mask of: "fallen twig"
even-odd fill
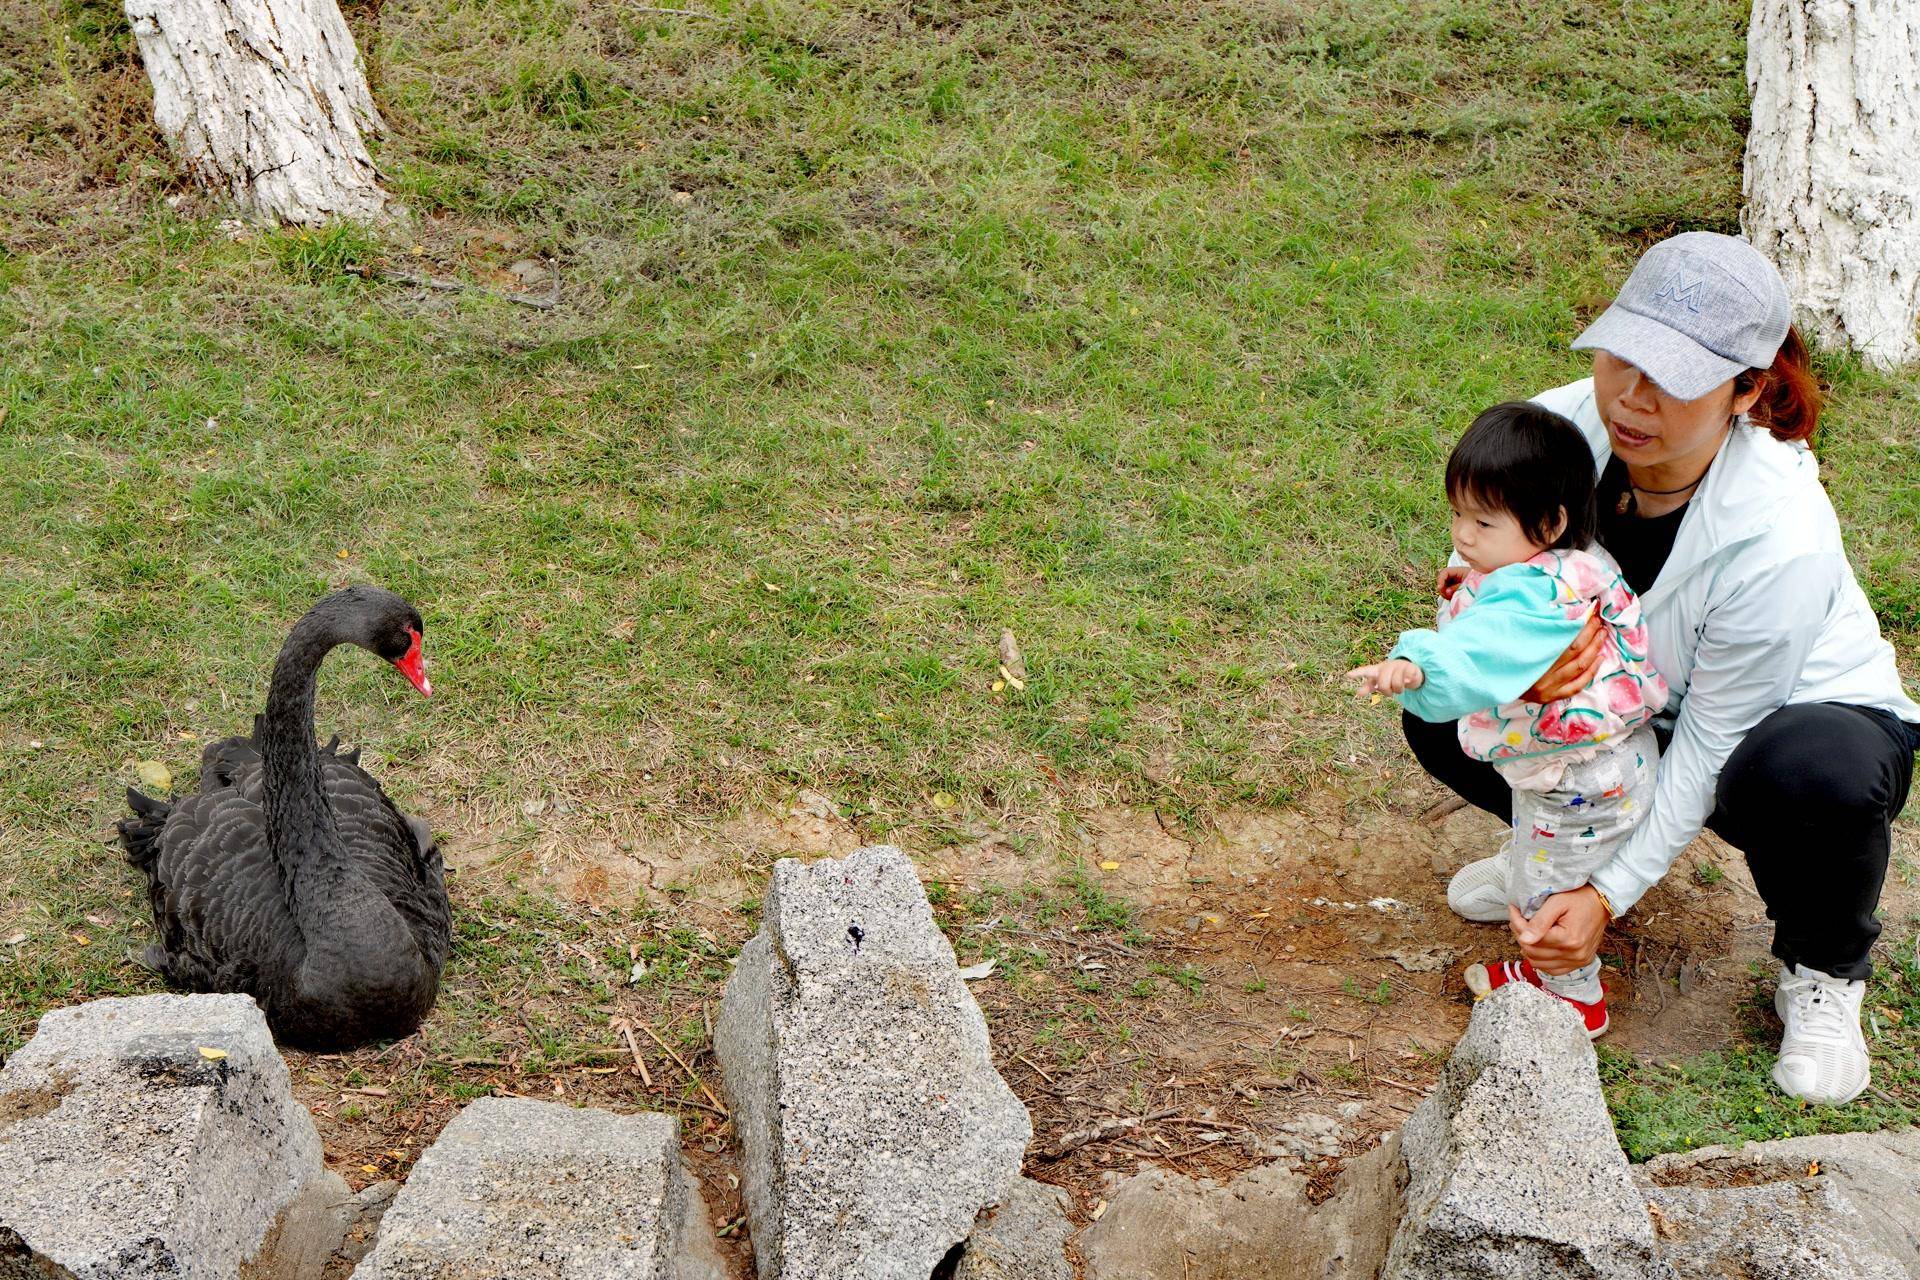
[[[450,278],[418,275],[359,264],[349,264],[344,268],[347,273],[367,280],[427,288],[445,292],[467,291],[481,293],[535,309],[550,310],[557,306],[561,295],[561,283],[558,271],[554,269],[551,293],[545,297],[498,290]]]
[[[730,1114],[701,1078],[659,1034],[645,1021],[639,1025],[681,1068],[688,1078],[697,1085],[720,1115],[730,1118]]]
[[[1428,1091],[1413,1085],[1405,1083],[1383,1074],[1377,1074],[1372,1077],[1377,1082],[1386,1084],[1392,1087],[1400,1089],[1420,1097],[1424,1097]]]
[[[666,1101],[675,1106],[684,1106],[706,1111],[719,1116],[725,1120],[731,1121],[730,1115],[725,1111],[709,1103],[697,1099],[682,1097],[676,1097]]]
[[[653,1082],[633,1034],[631,1023],[625,1019],[616,1019],[611,1025],[622,1032],[632,1055],[637,1072],[646,1088],[653,1089]]]
[[[1433,805],[1422,814],[1419,821],[1428,824],[1434,824],[1467,806],[1467,801],[1459,795],[1450,795]]]
[[[1039,1159],[1056,1160],[1086,1145],[1128,1132],[1144,1124],[1177,1115],[1179,1108],[1167,1108],[1144,1116],[1116,1118],[1102,1121],[1064,1135],[1050,1147],[1036,1155]]]
[[[1049,1084],[1055,1083],[1054,1079],[1042,1068],[1022,1054],[1014,1053],[1015,1059],[1026,1065],[1040,1076]]]

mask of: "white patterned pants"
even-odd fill
[[[1658,765],[1659,749],[1651,727],[1642,726],[1610,750],[1594,758],[1569,764],[1556,789],[1544,792],[1513,790],[1512,836],[1507,849],[1508,900],[1530,919],[1550,895],[1581,887],[1612,857],[1643,816]],[[1566,975],[1543,976],[1551,991],[1588,1003],[1600,998],[1597,960]]]

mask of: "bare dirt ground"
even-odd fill
[[[963,960],[995,953],[1003,966],[971,987],[991,1022],[998,1066],[1035,1118],[1028,1174],[1069,1189],[1082,1221],[1099,1213],[1115,1180],[1148,1164],[1214,1177],[1283,1158],[1326,1184],[1342,1162],[1400,1124],[1429,1087],[1468,1017],[1464,965],[1510,954],[1505,927],[1468,925],[1446,911],[1443,887],[1455,868],[1498,847],[1501,825],[1471,809],[1433,817],[1440,792],[1419,785],[1384,803],[1318,792],[1289,810],[1222,812],[1192,831],[1153,811],[1101,808],[1037,831],[997,831],[918,858],[938,911]],[[737,1172],[711,1057],[697,1033],[672,1062],[664,1044],[636,1035],[654,1085],[642,1085],[623,1037],[528,1074],[515,1052],[429,1052],[417,1037],[379,1051],[329,1058],[290,1055],[302,1100],[313,1108],[332,1162],[355,1186],[403,1172],[467,1096],[519,1092],[623,1109],[678,1107],[689,1158],[743,1278],[750,1264]],[[450,846],[458,910],[512,868],[586,920],[594,945],[564,944],[595,966],[595,920],[642,891],[671,902],[670,921],[728,951],[752,930],[739,905],[756,894],[774,858],[842,853],[867,841],[826,799],[803,792],[785,812],[679,827],[666,837],[597,832],[589,814],[545,813],[533,839],[469,839]],[[1720,1046],[1752,993],[1749,966],[1766,961],[1770,930],[1739,854],[1710,835],[1699,840],[1606,944],[1615,1048],[1664,1062]],[[721,985],[717,980],[664,997],[622,994],[619,1015],[650,1026],[709,1026]],[[493,991],[503,1010],[494,1042],[535,1048],[567,1010]],[[1920,833],[1902,829],[1881,915],[1903,922],[1920,910],[1913,872]],[[1058,907],[1092,895],[1133,903],[1132,929],[1077,927]],[[1083,1140],[1100,1122],[1141,1117],[1146,1121]],[[447,1000],[476,979],[450,970]],[[1082,888],[1061,887],[1078,865]]]

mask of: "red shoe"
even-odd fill
[[[1464,975],[1466,984],[1476,1001],[1483,999],[1495,989],[1510,982],[1523,981],[1563,1000],[1581,1014],[1589,1039],[1596,1039],[1608,1031],[1610,1024],[1604,985],[1601,998],[1591,1003],[1576,1001],[1552,992],[1529,962],[1523,959],[1519,961],[1504,961],[1491,966],[1476,963],[1467,968]]]

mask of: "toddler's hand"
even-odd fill
[[[1359,682],[1359,695],[1380,694],[1397,694],[1418,688],[1424,683],[1424,673],[1418,665],[1408,660],[1395,658],[1349,671],[1346,678]]]
[[[1436,579],[1436,590],[1441,600],[1450,600],[1463,582],[1469,571],[1465,566],[1448,565],[1441,568]]]

